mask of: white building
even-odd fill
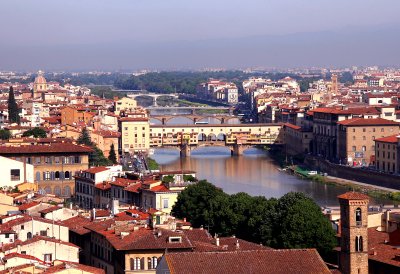
[[[14,187],[19,184],[25,182],[34,183],[34,166],[30,164],[25,164],[22,162],[14,160],[4,157],[0,156],[0,174],[2,175],[2,179],[0,182],[0,187]]]

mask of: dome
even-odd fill
[[[35,82],[33,83],[38,84],[46,84],[46,80],[43,75],[43,71],[38,71],[38,75],[35,79]]]

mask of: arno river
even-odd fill
[[[254,196],[260,195],[268,198],[273,197],[278,198],[291,191],[301,192],[305,193],[311,197],[321,206],[338,206],[337,196],[349,190],[343,187],[305,180],[278,170],[278,167],[264,150],[252,149],[247,150],[243,156],[235,157],[231,157],[229,148],[218,147],[203,147],[192,151],[190,158],[179,158],[179,150],[169,149],[156,149],[155,154],[151,156],[160,164],[160,168],[164,171],[171,170],[191,170],[197,172],[197,179],[206,179],[210,182],[219,187],[229,194],[240,192],[245,192]],[[178,116],[167,122],[167,124],[194,124],[190,119],[183,117],[186,113],[178,109],[178,111],[182,116]],[[152,111],[152,115],[160,115],[171,114],[169,109],[158,111]],[[391,203],[389,201],[371,199],[370,204],[380,204]],[[219,122],[213,118],[208,118],[206,121],[211,124]],[[151,118],[151,123],[157,124],[161,124],[161,122]],[[233,124],[241,122],[233,120]]]
[[[245,192],[253,196],[260,195],[267,197],[267,198],[274,197],[278,198],[291,191],[296,191],[303,192],[309,195],[321,206],[337,206],[338,202],[336,197],[340,194],[346,192],[346,188],[301,179],[294,176],[278,170],[278,167],[268,155],[265,151],[254,149],[247,150],[243,156],[235,157],[231,157],[229,149],[218,147],[207,147],[197,149],[192,152],[191,157],[185,158],[180,158],[178,150],[168,149],[156,149],[153,157],[160,165],[161,170],[191,170],[196,171],[198,179],[205,179],[219,187],[229,194],[240,192]],[[384,201],[376,201],[372,200],[371,204],[384,203]]]

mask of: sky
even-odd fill
[[[95,70],[180,69],[271,67],[283,68],[321,66],[328,67],[339,67],[355,65],[370,65],[397,66],[400,62],[398,51],[400,47],[400,1],[395,0],[200,0],[5,0],[0,0],[0,70]]]

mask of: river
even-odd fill
[[[231,157],[229,149],[218,147],[203,147],[191,152],[191,157],[184,158],[180,158],[178,150],[168,149],[156,149],[154,155],[150,156],[159,163],[161,171],[174,170],[192,170],[196,172],[199,179],[206,179],[210,182],[221,188],[227,193],[231,194],[239,192],[245,192],[253,196],[260,195],[269,198],[273,197],[278,198],[291,191],[301,192],[305,193],[315,200],[320,206],[338,206],[337,196],[349,190],[344,187],[305,180],[278,170],[278,167],[269,156],[267,152],[257,149],[250,149],[245,152],[243,156]],[[383,203],[386,201],[378,201],[371,198],[371,204]]]

